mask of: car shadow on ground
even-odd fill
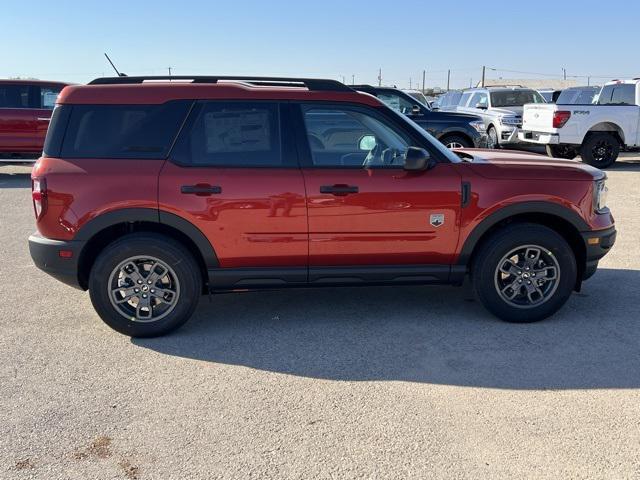
[[[13,188],[31,188],[31,173],[26,173],[20,172],[8,173],[2,172],[0,167],[0,189]]]
[[[204,299],[191,321],[178,331],[161,339],[131,339],[138,346],[166,354],[209,362],[237,365],[273,372],[313,378],[349,381],[406,381],[448,385],[510,389],[559,389],[640,388],[640,304],[639,300],[640,270],[602,269],[585,285],[582,293],[575,293],[564,308],[552,318],[536,324],[506,324],[489,315],[473,297],[468,287],[378,287],[309,289],[214,295],[210,304]]]

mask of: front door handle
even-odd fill
[[[350,194],[359,192],[358,186],[347,185],[343,184],[336,184],[334,185],[326,185],[320,187],[320,193],[327,194],[332,194],[338,196],[344,196]]]
[[[219,186],[214,186],[207,184],[197,184],[195,185],[183,185],[181,188],[181,194],[193,194],[199,196],[209,196],[213,194],[221,194],[223,189]]]

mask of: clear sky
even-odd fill
[[[446,86],[446,69],[451,69],[451,87],[462,87],[479,80],[483,64],[501,71],[488,70],[486,78],[544,78],[534,72],[561,78],[564,67],[569,75],[593,75],[592,83],[618,77],[640,76],[638,49],[640,42],[640,1],[585,1],[484,2],[460,0],[418,1],[378,1],[318,0],[312,1],[244,0],[210,1],[198,0],[160,1],[78,1],[2,0],[2,43],[0,47],[0,78],[17,76],[78,82],[113,73],[102,53],[108,52],[119,69],[130,75],[166,74],[169,66],[174,74],[241,74],[328,77],[351,82],[353,74],[357,83],[377,83],[378,68],[382,68],[383,83],[405,88],[421,79],[423,69],[427,69],[427,86]]]

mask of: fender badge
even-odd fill
[[[435,227],[439,227],[444,224],[444,214],[439,213],[437,214],[431,214],[430,217],[430,224]]]

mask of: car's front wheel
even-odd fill
[[[193,257],[181,244],[165,236],[153,233],[134,233],[123,237],[110,244],[100,253],[91,270],[89,281],[90,296],[95,309],[104,322],[118,332],[134,337],[150,337],[162,335],[179,327],[189,319],[197,305],[202,292],[202,281],[200,270]]]
[[[561,308],[568,299],[576,283],[577,269],[574,253],[564,238],[552,229],[538,224],[521,223],[508,226],[499,230],[483,243],[473,261],[472,278],[475,290],[480,300],[489,311],[503,320],[521,323],[541,320],[551,315]]]
[[[450,149],[459,148],[471,148],[474,146],[472,142],[466,138],[460,135],[448,135],[441,139],[441,141],[446,147]]]
[[[498,137],[497,131],[496,131],[495,127],[492,126],[491,125],[487,131],[488,143],[488,148],[492,149],[496,149],[500,147]]]

